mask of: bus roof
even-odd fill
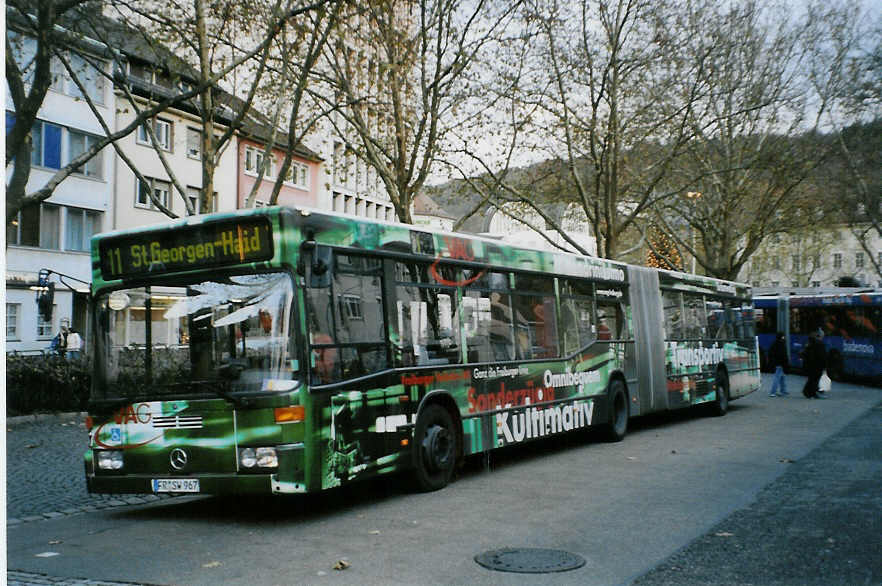
[[[517,245],[480,235],[450,232],[426,226],[404,224],[303,207],[287,207],[273,206],[221,212],[176,219],[163,223],[99,234],[93,237],[94,251],[101,240],[127,235],[149,234],[235,218],[245,218],[257,215],[277,216],[291,214],[300,227],[315,227],[314,239],[319,244],[351,246],[368,250],[381,247],[385,243],[393,242],[407,246],[411,253],[444,259],[469,261],[481,263],[487,259],[488,251],[499,251],[507,257],[518,257],[518,265],[505,268],[554,272],[558,274],[575,276],[588,275],[599,280],[627,282],[627,263],[563,251],[551,251]],[[723,295],[749,295],[749,285],[675,271],[658,270],[663,286],[711,291]],[[348,225],[354,229],[342,238],[340,230]],[[356,228],[368,225],[378,226],[381,230]]]

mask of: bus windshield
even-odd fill
[[[232,275],[188,283],[159,281],[148,286],[117,290],[98,296],[96,300],[96,367],[92,395],[93,400],[166,398],[172,395],[219,394],[288,390],[296,386],[297,361],[289,331],[293,293],[292,280],[287,273]]]

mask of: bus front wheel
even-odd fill
[[[416,421],[414,441],[414,473],[417,486],[420,490],[427,492],[441,489],[450,482],[455,467],[457,438],[453,418],[447,410],[438,404],[430,404],[421,411]]]
[[[719,369],[715,375],[714,386],[716,397],[712,407],[712,414],[718,416],[723,416],[728,412],[729,404],[729,381],[725,370]]]
[[[622,441],[627,433],[629,414],[629,407],[626,388],[622,380],[618,379],[614,379],[610,384],[608,395],[609,403],[609,417],[608,422],[604,425],[603,432],[607,441],[614,442]]]

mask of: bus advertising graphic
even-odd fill
[[[410,471],[419,489],[432,490],[445,486],[464,457],[555,435],[597,427],[613,441],[624,438],[630,418],[658,411],[700,406],[724,415],[730,402],[760,387],[750,290],[744,285],[568,254],[524,249],[481,238],[437,232],[313,211],[273,207],[180,220],[166,225],[93,237],[93,352],[97,363],[89,407],[90,445],[85,455],[88,490],[106,493],[296,493],[323,490],[373,476]]]

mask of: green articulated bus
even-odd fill
[[[722,415],[732,400],[759,389],[760,375],[749,287],[740,284],[563,253],[529,250],[488,239],[301,209],[275,207],[191,217],[164,225],[98,235],[92,239],[93,268],[91,349],[95,366],[88,421],[90,443],[84,459],[88,490],[99,493],[301,493],[323,490],[360,479],[407,470],[423,491],[445,487],[463,457],[560,433],[599,427],[612,441],[624,438],[631,416],[701,405]]]

